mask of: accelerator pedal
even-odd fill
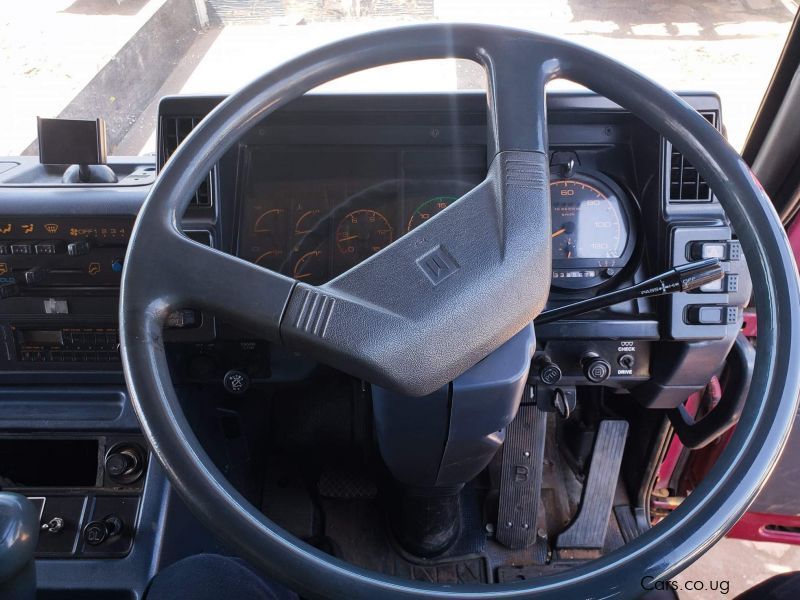
[[[557,545],[559,557],[566,558],[576,558],[583,555],[569,550],[601,550],[604,545],[619,475],[628,428],[628,422],[623,420],[605,420],[600,423],[594,447],[587,482],[584,489],[583,497],[578,515],[569,527],[558,536]]]
[[[534,404],[522,404],[519,409],[516,417],[507,428],[502,457],[500,495],[495,541],[513,550],[522,549],[533,545],[537,540],[537,516],[541,492],[547,420],[547,413]]]

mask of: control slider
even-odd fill
[[[720,279],[724,276],[724,272],[718,259],[712,258],[678,266],[642,282],[634,285],[554,309],[543,312],[534,320],[534,324],[542,324],[585,313],[596,309],[603,308],[634,299],[666,295],[678,292],[686,292],[697,289],[706,284]]]

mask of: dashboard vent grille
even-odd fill
[[[192,116],[162,116],[159,123],[159,139],[160,139],[158,160],[159,170],[163,167],[169,158],[199,122],[202,117]],[[212,207],[212,182],[213,172],[210,172],[207,178],[198,188],[190,203],[190,207],[207,208]]]
[[[685,158],[681,152],[667,142],[669,154],[669,202],[706,202],[712,199],[711,191],[709,185],[690,162]],[[716,112],[705,112],[701,115],[716,127]]]

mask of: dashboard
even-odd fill
[[[637,400],[649,406],[674,407],[718,370],[740,329],[751,286],[745,262],[727,218],[706,184],[680,152],[648,126],[606,99],[590,93],[553,93],[548,96],[553,271],[548,306],[552,308],[638,282],[668,268],[711,255],[723,259],[724,280],[695,292],[631,301],[581,317],[537,326],[537,361],[558,364],[562,386],[597,385],[636,391]],[[224,155],[193,195],[182,223],[185,233],[197,241],[310,284],[323,285],[454,204],[488,174],[486,100],[483,93],[376,95],[307,95],[262,120]],[[33,370],[45,381],[71,380],[79,373],[93,381],[122,382],[116,336],[119,282],[129,230],[159,171],[194,126],[223,99],[220,95],[164,98],[159,107],[157,157],[112,158],[120,182],[108,185],[62,185],[59,170],[38,164],[34,156],[0,160],[0,381],[22,381]],[[170,317],[167,334],[176,379],[188,382],[218,382],[233,368],[245,370],[256,385],[304,379],[315,365],[281,347],[272,346],[211,315],[186,307]],[[715,94],[684,94],[684,99],[717,127],[721,127],[721,106]],[[586,356],[601,362],[602,379],[587,377]]]

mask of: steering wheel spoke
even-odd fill
[[[559,62],[551,56],[547,47],[534,42],[525,35],[507,40],[497,47],[481,48],[478,54],[485,67],[487,76],[488,122],[488,152],[490,157],[506,151],[532,151],[548,153],[545,93],[545,85],[559,73]]]
[[[140,280],[147,281],[152,288],[152,293],[159,298],[165,308],[199,308],[224,318],[250,332],[255,336],[271,341],[279,341],[279,324],[288,300],[295,284],[294,280],[192,240],[170,227],[159,240],[160,260],[156,270],[147,265],[142,269],[134,253],[127,263],[140,272]]]

